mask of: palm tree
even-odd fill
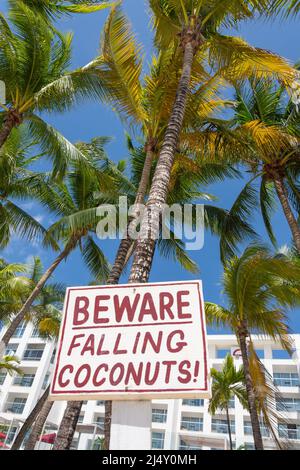
[[[106,171],[102,171],[101,166],[103,162],[103,139],[94,140],[94,153],[86,152],[85,157],[89,163],[89,167],[84,168],[80,162],[74,162],[68,176],[67,182],[54,185],[52,181],[47,179],[47,175],[39,180],[41,203],[57,214],[61,218],[51,226],[48,231],[47,239],[53,246],[53,240],[64,242],[64,247],[53,262],[40,278],[29,296],[10,324],[1,340],[2,349],[7,344],[18,325],[24,318],[45,285],[61,262],[67,259],[71,252],[79,247],[86,265],[96,278],[106,280],[108,273],[108,266],[103,253],[93,238],[98,221],[96,203],[94,197],[94,192],[105,191],[116,192],[114,180]],[[104,200],[107,201],[107,195]]]
[[[22,370],[18,365],[20,364],[20,360],[16,356],[10,355],[6,355],[1,358],[0,363],[0,371],[5,371],[11,375],[14,373],[18,373],[16,374],[22,375]]]
[[[11,322],[15,314],[22,306],[24,302],[39,281],[43,271],[43,267],[39,257],[34,257],[30,263],[22,265],[7,265],[1,272],[1,278],[4,280],[0,290],[0,320],[5,324]],[[25,320],[30,321],[39,329],[41,334],[44,328],[46,336],[51,330],[51,324],[43,323],[45,319],[52,317],[54,320],[60,316],[60,311],[65,292],[65,287],[57,283],[52,283],[43,287],[33,308],[27,314]],[[4,273],[8,270],[17,269],[22,273],[26,273],[26,275],[11,275],[6,279],[4,279]]]
[[[165,130],[176,94],[178,81],[177,70],[180,66],[181,56],[178,50],[174,50],[170,47],[152,59],[150,72],[142,81],[141,77],[143,66],[141,52],[142,46],[138,44],[129,23],[119,6],[112,9],[106,24],[101,47],[101,54],[92,64],[99,75],[109,103],[118,114],[129,124],[130,128],[135,127],[142,137],[145,143],[143,151],[139,151],[140,159],[140,166],[138,174],[135,204],[140,204],[144,202],[153,168],[156,162],[158,150],[160,149]],[[216,108],[221,106],[222,100],[214,100],[216,87],[202,67],[195,67],[193,72],[192,83],[206,82],[206,91],[204,86],[199,89],[195,95],[189,98],[186,120],[186,129],[196,114],[203,120]],[[133,251],[133,240],[129,237],[128,228],[119,246],[115,260],[108,279],[108,284],[117,284],[123,271],[124,267]],[[214,230],[231,226],[224,223],[226,215],[223,211],[208,207],[206,217],[207,222]],[[105,435],[105,445],[108,449],[111,409],[111,402],[106,401]],[[242,228],[240,223],[236,221],[241,233],[245,233],[247,229],[246,225]],[[181,156],[181,166],[188,161],[187,157]],[[160,106],[163,100],[165,106]]]
[[[31,165],[38,161],[43,155],[34,153],[35,149],[36,143],[32,141],[25,128],[20,128],[13,133],[0,150],[0,159],[1,163],[0,176],[0,247],[5,248],[8,244],[13,233],[17,233],[20,237],[26,237],[30,242],[39,241],[46,235],[46,229],[31,214],[22,207],[23,202],[31,202],[39,191],[39,185],[35,182],[39,180],[40,174],[30,169]]]
[[[177,162],[181,164],[180,171],[175,165],[171,180],[170,192],[167,201],[169,205],[176,204],[191,204],[196,200],[213,201],[214,197],[204,191],[209,184],[224,178],[237,176],[227,165],[215,164],[193,160],[190,156],[182,167],[183,152],[179,154]],[[214,234],[223,235],[233,224],[240,228],[241,232],[246,234],[246,226],[251,233],[251,228],[239,218],[234,216],[219,208],[205,204],[205,224]],[[163,257],[173,259],[185,269],[194,273],[198,273],[198,268],[194,261],[187,254],[184,243],[172,234],[170,239],[165,239],[160,235],[158,242],[158,250]],[[81,410],[82,402],[74,402],[70,401],[67,405],[57,436],[54,446],[54,450],[63,450],[68,449],[75,433],[77,421]],[[133,147],[131,140],[129,146],[131,158],[132,186],[137,189],[129,197],[133,202],[136,200],[145,158],[145,147]],[[105,420],[104,424],[105,448],[109,449],[111,414],[111,401],[105,401]],[[131,251],[125,255],[123,262],[117,254],[110,272],[114,274],[119,271],[117,282],[122,274],[119,270],[121,265],[123,271],[131,255]],[[111,277],[110,273],[108,283]],[[151,176],[153,171],[152,167]]]
[[[247,396],[246,392],[244,371],[242,366],[237,370],[234,364],[233,358],[229,353],[225,359],[221,371],[216,370],[215,368],[211,368],[210,373],[212,380],[212,396],[209,402],[209,411],[212,415],[216,414],[217,410],[225,410],[226,414],[229,439],[230,443],[230,449],[233,450],[232,438],[229,411],[229,403],[232,398],[237,397],[244,408],[247,408]]]
[[[61,112],[73,106],[79,99],[89,96],[93,98],[103,96],[100,79],[87,66],[71,72],[67,70],[71,56],[72,36],[69,34],[63,35],[49,27],[48,22],[20,0],[10,2],[10,7],[8,15],[9,21],[1,14],[0,29],[0,78],[6,85],[6,105],[0,105],[0,149],[16,127],[22,124],[27,126],[34,140],[38,142],[43,153],[51,157],[53,161],[53,175],[63,176],[69,161],[84,159],[82,153],[56,130],[42,119],[38,114],[44,111],[56,111]]]
[[[262,439],[257,410],[257,399],[254,388],[253,380],[250,373],[249,358],[249,343],[252,331],[262,335],[266,335],[280,340],[285,349],[290,350],[291,346],[288,334],[287,318],[283,308],[292,306],[299,303],[299,261],[283,255],[274,257],[265,246],[253,246],[247,247],[240,258],[234,257],[226,263],[222,282],[223,290],[228,302],[228,308],[207,302],[205,308],[207,319],[209,323],[229,326],[236,334],[241,351],[245,376],[248,404],[256,449],[263,449]]]
[[[300,9],[300,4],[298,0],[270,0],[269,5],[269,10],[270,14],[274,14],[279,15],[280,13],[285,17],[291,16],[295,16],[299,13]]]
[[[111,6],[115,2],[109,2],[102,0],[98,1],[98,2],[90,0],[74,0],[70,1],[60,0],[21,0],[25,5],[31,8],[43,16],[48,20],[59,17],[66,14],[75,13],[82,13],[82,14],[95,12]],[[10,4],[14,2],[14,0],[10,0]]]
[[[252,175],[244,190],[250,192],[258,178],[260,181],[260,193],[259,200],[264,223],[270,238],[275,246],[276,242],[272,227],[270,216],[275,206],[275,200],[277,196],[290,229],[297,250],[300,254],[300,229],[298,221],[300,206],[300,193],[298,181],[300,168],[298,163],[299,159],[300,129],[299,112],[297,108],[289,97],[285,88],[273,80],[251,80],[236,87],[236,94],[235,115],[229,123],[229,127],[233,132],[232,142],[235,138],[244,142],[243,149],[240,148],[239,157],[240,161],[245,164]],[[249,203],[257,208],[257,198],[249,198]]]
[[[145,215],[141,228],[141,235],[136,245],[134,259],[129,282],[147,282],[151,267],[155,245],[154,236],[151,240],[148,233],[155,233],[155,226],[159,227],[157,220],[161,210],[161,206],[166,203],[169,186],[171,172],[177,147],[185,116],[189,95],[197,85],[192,82],[193,67],[203,63],[205,57],[213,68],[218,70],[219,74],[227,78],[233,77],[237,80],[249,76],[250,71],[257,76],[264,76],[270,74],[280,75],[284,81],[291,83],[295,76],[295,71],[291,68],[280,58],[260,49],[253,48],[240,39],[221,35],[218,31],[221,27],[236,23],[244,17],[252,18],[254,11],[263,9],[263,2],[235,3],[233,8],[231,2],[212,2],[209,7],[200,0],[150,0],[155,28],[156,43],[159,48],[173,47],[182,51],[182,59],[176,97],[166,130],[150,192]],[[151,219],[150,212],[155,215]],[[152,227],[148,221],[152,220]]]
[[[24,297],[24,293],[28,294],[29,290],[32,285],[27,275],[28,273],[28,265],[22,264],[9,264],[4,260],[0,258],[0,320],[2,324],[9,320],[14,313],[22,304]]]

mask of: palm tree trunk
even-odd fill
[[[35,448],[36,443],[42,433],[48,416],[53,406],[54,402],[52,401],[46,400],[35,422],[31,432],[29,438],[26,443],[25,448],[25,450],[34,450]]]
[[[2,147],[8,138],[13,129],[19,125],[22,121],[22,115],[15,110],[9,110],[6,115],[4,119],[3,125],[0,131],[0,148],[3,148]]]
[[[256,450],[264,450],[259,421],[256,404],[256,399],[253,384],[252,378],[250,372],[248,354],[246,338],[250,336],[245,325],[241,325],[237,332],[239,342],[241,351],[244,370],[247,395],[250,416],[254,441],[255,446]]]
[[[34,301],[38,296],[45,284],[51,276],[57,267],[69,254],[75,246],[75,241],[73,240],[68,243],[63,251],[59,255],[48,269],[43,275],[30,295],[22,307],[13,320],[3,336],[1,340],[0,347],[0,356],[2,356],[5,349],[13,334],[17,327],[23,320],[27,312],[28,312]]]
[[[182,47],[184,48],[183,67],[181,76],[178,87],[177,94],[166,132],[153,180],[145,213],[141,226],[140,236],[136,244],[135,254],[129,280],[130,283],[138,283],[147,282],[149,277],[155,249],[156,240],[159,232],[160,218],[161,211],[167,199],[169,185],[171,172],[182,126],[188,97],[194,55],[199,42],[192,40],[193,35],[188,28],[182,40]]]
[[[128,232],[129,226],[128,226],[125,234],[120,243],[113,267],[112,267],[107,283],[109,285],[113,285],[118,284],[120,278],[124,268],[128,253],[134,241],[130,237]],[[137,193],[135,201],[136,205],[144,203],[145,197],[149,183],[150,176],[154,155],[155,143],[153,139],[149,139],[145,146],[146,150],[146,156],[142,174]]]
[[[28,431],[33,425],[33,424],[37,418],[38,414],[39,414],[48,398],[50,389],[50,384],[46,389],[43,394],[37,402],[34,408],[33,408],[31,412],[26,419],[19,432],[11,447],[11,450],[18,450],[21,446],[26,435]]]
[[[83,402],[74,401],[72,402],[68,402],[62,421],[60,425],[56,439],[52,450],[66,450],[70,449],[73,439],[80,413],[81,407]]]
[[[112,408],[112,401],[106,401],[105,404],[105,410],[104,429],[104,442],[103,447],[104,445],[104,450],[109,450],[110,446],[110,438],[111,428]]]
[[[276,191],[284,212],[287,221],[291,230],[294,242],[298,252],[300,255],[300,228],[294,215],[289,203],[287,191],[284,182],[283,177],[278,173],[276,173],[274,179],[274,183]]]
[[[227,424],[229,437],[230,445],[230,450],[233,450],[232,436],[231,431],[230,417],[229,416],[228,406],[226,406],[226,410]]]

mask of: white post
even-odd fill
[[[152,420],[151,409],[151,401],[112,401],[112,418],[111,427],[110,450],[151,450],[151,424]]]

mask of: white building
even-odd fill
[[[48,384],[53,365],[55,345],[40,338],[37,331],[28,323],[19,326],[9,344],[7,352],[16,354],[21,360],[21,366],[24,371],[24,377],[12,377],[4,373],[0,373],[0,426],[11,428],[5,443],[10,445],[18,429]],[[155,400],[152,404],[152,449],[223,449],[228,447],[227,424],[225,414],[221,412],[212,417],[208,412],[208,400]],[[288,357],[279,344],[275,344],[271,339],[253,337],[256,350],[284,398],[285,404],[285,423],[276,423],[279,437],[288,438],[291,446],[300,450],[300,335],[293,335],[294,351],[292,357]],[[104,401],[87,401],[83,406],[72,447],[82,449],[99,448],[99,439],[102,435],[104,415]],[[254,447],[249,415],[236,399],[231,402],[230,413],[233,438],[236,448],[244,445],[248,450]],[[208,342],[210,367],[221,368],[225,355],[238,346],[234,335],[208,335]],[[66,402],[56,402],[50,414],[44,433],[51,433],[57,430],[65,408]],[[275,446],[266,428],[262,425],[262,431],[265,448],[272,450]],[[38,448],[50,448],[45,444],[39,443]],[[236,358],[236,366],[240,365],[242,359]]]

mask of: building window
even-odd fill
[[[162,432],[152,432],[152,448],[155,449],[164,449],[164,433]]]
[[[31,387],[32,384],[34,380],[35,375],[33,374],[25,374],[22,376],[16,377],[13,382],[14,385],[17,385],[25,387]]]
[[[99,400],[96,402],[96,406],[105,406],[105,401],[103,400]]]
[[[0,432],[7,434],[6,440],[6,444],[10,444],[13,442],[17,429],[17,427],[16,426],[10,427],[10,425],[3,425],[2,427],[1,425]]]
[[[85,414],[80,414],[78,418],[78,424],[82,424],[83,423],[84,415]]]
[[[26,327],[26,323],[24,322],[22,322],[22,323],[18,325],[13,334],[12,337],[17,338],[21,338],[23,335],[25,331]]]
[[[24,360],[37,361],[39,361],[41,358],[43,354],[44,348],[43,348],[40,346],[36,347],[30,346],[25,350],[23,357]]]
[[[182,405],[192,406],[199,407],[203,407],[204,405],[204,400],[202,399],[183,399],[182,401]]]
[[[298,398],[281,398],[280,400],[276,400],[276,409],[282,411],[299,411],[300,413],[300,399]]]
[[[7,376],[7,373],[5,372],[0,372],[0,385],[4,385],[3,384]]]
[[[274,383],[276,386],[289,387],[298,387],[300,386],[300,382],[299,377],[297,373],[274,373],[273,375],[273,379]]]
[[[156,409],[152,409],[152,422],[162,423],[166,423],[167,419],[167,409],[163,409],[155,408]]]
[[[253,435],[252,426],[251,421],[248,420],[244,420],[244,434],[247,435]],[[266,425],[260,420],[260,425],[261,433],[262,437],[269,437],[269,431]]]
[[[40,337],[40,333],[39,328],[35,327],[34,327],[33,331],[32,329],[31,337],[35,338],[39,338]]]
[[[217,419],[213,418],[212,420],[212,424],[211,428],[213,432],[221,433],[224,434],[228,434],[228,429],[227,420],[223,419]],[[235,433],[235,422],[231,420],[230,421],[231,431],[234,435]]]
[[[22,414],[26,403],[26,398],[22,398],[16,397],[13,401],[9,401],[7,402],[5,411],[6,411],[17,414]]]
[[[181,429],[191,431],[198,432],[203,430],[203,418],[198,417],[182,416],[181,423]]]
[[[195,443],[189,442],[182,439],[180,439],[179,450],[201,450],[202,448],[202,446]]]
[[[300,425],[292,424],[287,424],[279,423],[278,425],[278,429],[279,437],[291,439],[295,439],[300,440]]]
[[[18,344],[8,344],[7,349],[6,347],[4,355],[7,356],[11,356],[15,355],[18,348]]]

